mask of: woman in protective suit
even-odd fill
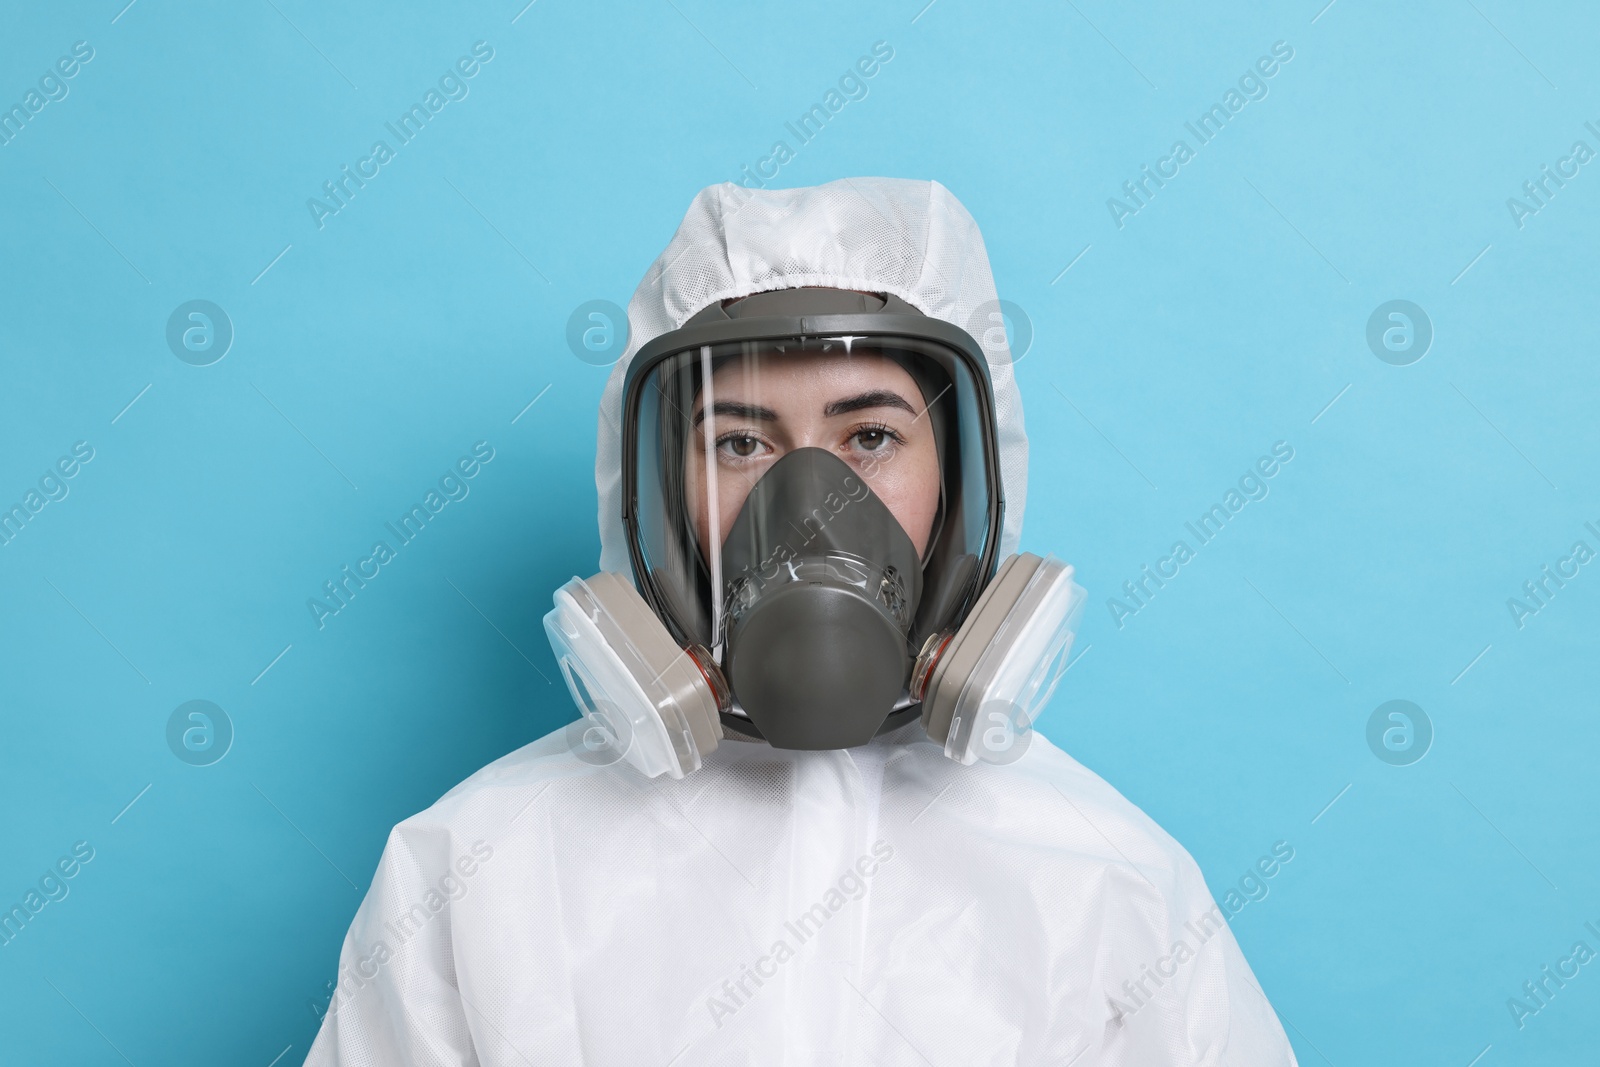
[[[1082,591],[1059,560],[1017,552],[1028,466],[1021,407],[1002,331],[968,332],[997,303],[988,259],[975,221],[935,182],[855,178],[806,189],[753,191],[727,184],[703,189],[629,304],[630,342],[601,399],[597,465],[602,572],[559,589],[545,627],[583,719],[496,761],[396,828],[342,949],[338,987],[308,1061],[310,1065],[817,1064],[1294,1065],[1291,1047],[1191,857],[1142,812],[1030,727],[1066,664]]]

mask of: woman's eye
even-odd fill
[[[863,449],[867,451],[878,451],[888,442],[888,435],[882,430],[869,429],[858,432],[856,439]]]
[[[760,442],[752,436],[736,436],[724,439],[723,444],[732,455],[742,458],[747,458],[755,454]]]

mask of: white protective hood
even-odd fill
[[[627,765],[582,759],[562,728],[492,763],[395,828],[339,955],[339,983],[307,1063],[316,1067],[526,1067],[533,1064],[684,1067],[1016,1067],[1294,1067],[1292,1049],[1197,866],[1184,849],[1116,790],[1040,734],[1008,765],[954,763],[914,720],[857,748],[802,752],[726,737],[692,775],[646,779]],[[956,325],[995,293],[975,223],[939,184],[862,178],[809,189],[757,193],[735,214],[739,194],[728,184],[705,190],[632,301],[630,353],[715,299],[797,284],[888,291]],[[629,572],[618,513],[620,365],[603,399],[598,467],[605,568]],[[1003,352],[993,368],[1008,507],[1003,544],[1013,550],[1021,518],[1026,449],[1015,387]]]
[[[986,355],[994,393],[1005,513],[998,558],[1017,552],[1025,503],[1028,454],[1022,407],[1003,330],[992,329],[986,313],[996,307],[997,295],[981,232],[966,208],[939,182],[883,178],[851,178],[799,189],[751,190],[729,183],[707,187],[696,195],[671,242],[650,267],[629,303],[629,345],[609,377],[601,402],[596,465],[601,543],[600,569],[632,576],[621,513],[622,391],[629,363],[646,342],[673,330],[713,302],[776,289],[812,286],[892,293],[924,313],[974,333]],[[984,308],[983,330],[975,330],[973,319]]]

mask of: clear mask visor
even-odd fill
[[[830,558],[813,550],[820,530],[869,491],[887,507],[914,547],[922,568],[921,602],[907,609],[908,642],[914,652],[925,636],[958,620],[977,596],[981,565],[998,524],[993,448],[985,391],[964,354],[926,338],[843,335],[704,345],[668,356],[652,367],[636,389],[631,532],[645,593],[681,644],[702,643],[722,658],[731,612],[738,611],[736,576],[724,573],[724,547],[755,485],[774,464],[800,449],[820,449],[843,462],[841,487],[806,503],[780,530],[763,530],[767,539],[791,551],[797,581],[807,568],[828,567],[866,574],[883,561]]]

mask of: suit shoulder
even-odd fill
[[[578,759],[567,743],[564,726],[485,765],[451,788],[426,808],[397,824],[393,831],[422,832],[448,830],[461,824],[492,820],[498,815],[513,815],[533,797],[553,783],[564,779],[592,774],[597,768]]]
[[[1015,765],[1034,791],[1048,802],[1053,796],[1056,804],[1063,804],[1081,831],[1074,836],[1092,850],[1105,853],[1107,858],[1172,872],[1184,879],[1199,877],[1198,867],[1186,849],[1136,804],[1096,773],[1037,732],[1025,757]]]

